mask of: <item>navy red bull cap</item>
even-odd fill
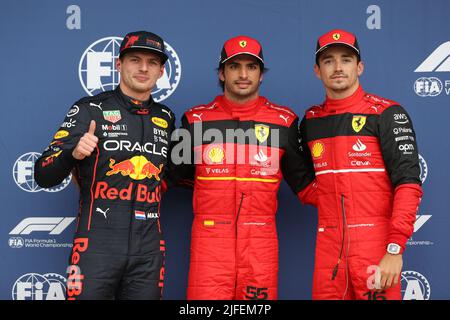
[[[315,54],[317,59],[319,53],[323,51],[329,47],[335,45],[342,45],[347,46],[354,50],[360,58],[360,51],[356,36],[351,33],[341,29],[335,29],[328,32],[321,36],[318,40]]]
[[[159,36],[153,33],[145,31],[135,31],[127,34],[124,38],[121,44],[120,51],[120,57],[122,57],[125,53],[136,50],[148,50],[158,55],[161,59],[163,64],[167,61],[168,57],[165,51],[165,47],[163,39]]]
[[[234,37],[226,41],[223,46],[221,53],[220,61],[220,65],[221,65],[230,59],[238,55],[247,54],[256,57],[262,65],[264,65],[264,61],[262,49],[261,45],[257,40],[247,36],[241,35],[240,36]]]

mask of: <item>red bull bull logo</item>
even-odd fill
[[[144,156],[136,156],[126,160],[116,163],[115,159],[110,159],[109,168],[112,169],[105,174],[108,176],[114,175],[119,173],[123,176],[128,176],[135,180],[142,180],[146,178],[151,179],[153,176],[157,181],[161,181],[159,175],[162,172],[163,164],[159,164],[159,168],[156,166]]]

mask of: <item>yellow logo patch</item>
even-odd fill
[[[352,127],[355,132],[360,132],[366,123],[366,116],[353,116],[352,123]]]
[[[243,40],[239,42],[239,45],[243,48],[245,48],[247,44],[247,41]]]
[[[213,220],[204,220],[203,222],[204,226],[211,227],[213,227],[215,225],[215,221]]]
[[[223,149],[219,147],[214,147],[209,151],[208,156],[209,158],[212,163],[221,163],[223,160],[225,155]]]
[[[167,121],[161,118],[156,117],[152,117],[152,119],[151,119],[154,124],[158,126],[163,128],[167,128],[168,126],[168,125]]]
[[[340,34],[338,33],[336,33],[332,35],[333,39],[337,41],[338,40],[340,39]]]
[[[61,130],[59,131],[55,134],[54,139],[59,139],[69,136],[69,132],[65,130]]]
[[[258,125],[255,125],[255,135],[258,141],[261,143],[265,142],[268,138],[270,131],[270,127],[265,125],[260,124],[256,124]]]
[[[313,146],[311,151],[314,158],[318,158],[322,156],[322,155],[325,150],[324,144],[321,142],[315,142]]]

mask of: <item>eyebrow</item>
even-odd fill
[[[324,60],[330,58],[334,57],[333,56],[332,54],[327,54],[329,55],[324,55],[320,57],[320,60]],[[355,56],[352,54],[343,54],[341,55],[339,56],[341,57],[348,58],[352,58]]]

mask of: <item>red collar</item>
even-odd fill
[[[224,108],[226,112],[231,113],[232,117],[236,117],[248,115],[252,115],[256,114],[257,110],[261,106],[266,102],[265,98],[260,96],[255,99],[243,104],[239,104],[232,101],[228,99],[224,95],[216,97],[216,101],[218,101],[220,105]]]
[[[359,85],[357,89],[351,96],[341,99],[332,99],[327,96],[324,104],[325,108],[326,111],[330,112],[337,111],[341,111],[344,109],[350,109],[355,106],[358,105],[365,95],[366,94],[363,89],[361,85]]]

